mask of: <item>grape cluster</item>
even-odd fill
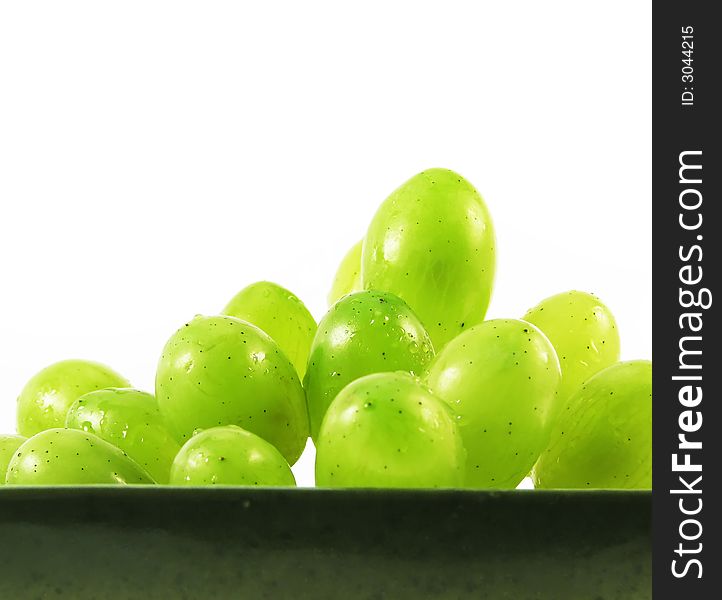
[[[328,296],[329,310],[318,325],[300,299],[273,282],[257,282],[240,291],[217,316],[196,316],[170,336],[159,358],[154,394],[134,389],[125,378],[104,365],[84,360],[65,360],[43,369],[28,382],[17,400],[17,435],[0,435],[0,467],[5,483],[26,485],[131,484],[295,486],[291,469],[311,436],[316,448],[316,483],[322,487],[513,488],[530,473],[537,488],[647,488],[651,487],[651,362],[642,360],[619,363],[620,343],[615,318],[597,297],[580,291],[564,292],[543,300],[520,318],[484,320],[493,288],[496,243],[493,224],[484,200],[469,182],[451,170],[433,169],[418,174],[399,187],[381,204],[365,235],[343,258]]]

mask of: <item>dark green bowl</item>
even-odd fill
[[[0,488],[0,599],[46,598],[79,600],[132,598],[173,600],[187,598],[292,599],[420,599],[599,600],[651,598],[651,492],[608,491],[519,491],[497,492],[214,488],[102,487]]]

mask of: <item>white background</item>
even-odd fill
[[[319,319],[336,265],[349,245],[361,237],[378,204],[399,184],[427,166],[445,166],[461,172],[482,192],[494,217],[498,239],[498,277],[489,316],[517,317],[544,297],[573,287],[595,292],[613,309],[621,329],[624,359],[651,357],[651,2],[445,2],[264,2],[94,2],[2,3],[0,14],[0,427],[8,433],[14,429],[15,398],[26,380],[44,365],[68,357],[92,358],[110,364],[138,386],[152,391],[155,365],[165,339],[195,313],[216,313],[238,289],[257,279],[272,279],[296,292]],[[306,455],[295,469],[300,483],[312,483],[312,456]]]

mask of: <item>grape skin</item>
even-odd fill
[[[78,398],[69,410],[66,420],[66,427],[92,433],[125,452],[140,465],[159,483],[167,483],[171,464],[180,447],[163,422],[156,400],[151,394],[130,388],[109,388],[88,393]]]
[[[290,291],[277,284],[262,280],[248,286],[236,294],[225,307],[221,314],[235,317],[255,325],[269,335],[292,362],[300,378],[304,377],[310,347],[317,328],[316,322],[302,301]]]
[[[64,427],[68,409],[78,397],[89,392],[109,387],[129,387],[130,383],[123,377],[105,365],[92,361],[71,359],[55,363],[45,368],[33,376],[25,386],[17,400],[17,431],[27,438],[48,428]]]
[[[430,365],[426,380],[432,391],[446,402],[455,413],[468,455],[464,485],[475,488],[515,488],[527,474],[548,442],[553,421],[558,413],[557,391],[561,378],[559,363],[554,349],[548,339],[539,329],[527,322],[511,319],[498,319],[484,322],[466,331],[447,344]]]
[[[303,451],[308,435],[308,420],[304,393],[293,365],[270,337],[254,325],[229,316],[203,316],[199,315],[176,332],[167,342],[160,358],[156,375],[156,396],[161,414],[181,442],[189,439],[197,428],[207,428],[219,425],[237,425],[265,439],[278,448],[290,464],[294,464]]]
[[[13,456],[21,444],[25,442],[27,438],[18,435],[0,434],[0,485],[5,484],[5,475],[7,471],[8,465]]]
[[[353,246],[346,254],[339,265],[333,281],[331,289],[327,297],[327,304],[330,307],[343,296],[362,290],[361,273],[361,259],[363,243],[363,238]]]
[[[71,429],[53,428],[41,432],[31,437],[20,446],[10,461],[6,476],[6,484],[31,485],[73,485],[96,484],[146,484],[155,483],[150,475],[118,448],[101,439],[93,434]]]
[[[552,296],[543,300],[524,315],[523,319],[535,325],[545,333],[555,348],[560,362],[562,373],[562,380],[559,391],[559,395],[563,402],[591,376],[618,361],[620,353],[620,341],[615,319],[610,310],[594,295],[584,292],[573,290]]]
[[[192,437],[181,449],[173,462],[170,477],[170,484],[183,486],[202,485],[288,486],[295,486],[295,480],[287,462],[276,448],[261,438],[237,426],[223,426],[206,429]]]
[[[533,476],[536,488],[604,488],[651,489],[652,362],[643,360],[617,363],[601,371],[588,380],[570,399],[556,424],[548,447],[534,467]]]
[[[350,382],[362,376],[374,373],[401,370],[421,374],[434,355],[432,343],[425,329],[417,317],[401,299],[389,293],[365,291],[346,296],[337,302],[322,319],[309,356],[309,363],[304,383],[310,419],[312,438],[316,440],[323,416],[336,395]]]
[[[469,182],[457,173],[446,169],[430,169],[413,177],[394,191],[382,204],[373,218],[366,234],[362,255],[362,277],[364,289],[389,291],[403,299],[418,316],[428,331],[437,351],[459,333],[483,320],[490,300],[495,270],[495,238],[491,216],[482,198]]]
[[[345,387],[330,406],[322,424],[317,445],[316,468],[316,485],[324,487],[387,487],[414,488],[461,487],[466,454],[459,432],[452,415],[444,403],[416,378],[406,373],[381,373],[362,377]]]

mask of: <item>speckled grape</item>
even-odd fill
[[[236,295],[223,310],[222,314],[235,317],[257,326],[271,337],[294,365],[300,378],[304,376],[310,347],[317,328],[316,322],[302,301],[290,291],[272,282],[262,281],[247,286]]]
[[[127,387],[131,384],[123,377],[105,365],[85,360],[65,360],[51,365],[40,371],[28,381],[17,400],[17,431],[27,437],[49,428],[64,427],[67,411],[76,399],[85,393],[109,387]]]
[[[171,463],[181,447],[164,423],[154,396],[145,392],[129,388],[109,388],[88,393],[78,398],[69,410],[66,420],[66,427],[92,433],[123,450],[142,467],[159,483],[168,483]]]
[[[170,484],[183,486],[206,485],[273,486],[295,486],[295,480],[287,462],[277,449],[261,438],[237,426],[222,426],[205,430],[197,434],[185,443],[173,462],[170,479]]]
[[[6,476],[6,484],[31,485],[72,485],[95,484],[144,484],[155,483],[150,475],[121,450],[93,434],[72,429],[52,428],[39,433],[30,438],[19,447],[10,461]]]
[[[406,373],[381,373],[360,378],[343,389],[330,406],[322,424],[317,445],[316,466],[316,485],[324,487],[385,487],[416,488],[460,487],[463,481],[465,454],[461,436],[449,408],[416,378]]]
[[[310,353],[309,363],[304,383],[307,398],[312,437],[316,439],[325,412],[339,391],[352,381],[362,376],[374,373],[401,370],[421,374],[433,357],[433,348],[430,338],[418,318],[402,300],[391,293],[364,291],[346,296],[337,302],[322,319]]]
[[[587,379],[600,370],[619,360],[620,348],[620,341],[615,319],[609,309],[594,295],[579,291],[569,291],[547,298],[526,313],[523,319],[532,323],[544,332],[555,347],[562,370],[562,379],[559,395],[563,403]]]
[[[470,183],[457,173],[446,169],[430,169],[413,177],[393,192],[382,204],[373,218],[365,239],[362,258],[362,276],[364,289],[389,291],[401,297],[419,317],[429,333],[437,350],[459,333],[483,320],[491,297],[495,268],[495,238],[491,218],[483,199]]]
[[[571,397],[555,425],[549,445],[534,467],[533,477],[537,488],[651,488],[652,468],[652,363],[644,360],[617,363],[595,374]]]
[[[558,411],[557,392],[561,377],[559,363],[553,347],[545,335],[531,323],[510,319],[489,320],[466,331],[449,342],[431,364],[426,380],[432,391],[448,403],[455,413],[468,455],[464,484],[476,488],[514,488],[529,472],[549,440],[552,423]]]
[[[256,326],[229,316],[198,316],[174,333],[165,345],[156,372],[156,396],[161,414],[180,440],[188,440],[197,428],[208,428],[220,425],[237,425],[260,436],[278,448],[290,464],[295,463],[304,448],[308,435],[308,420],[303,389],[293,365],[273,340]]]

